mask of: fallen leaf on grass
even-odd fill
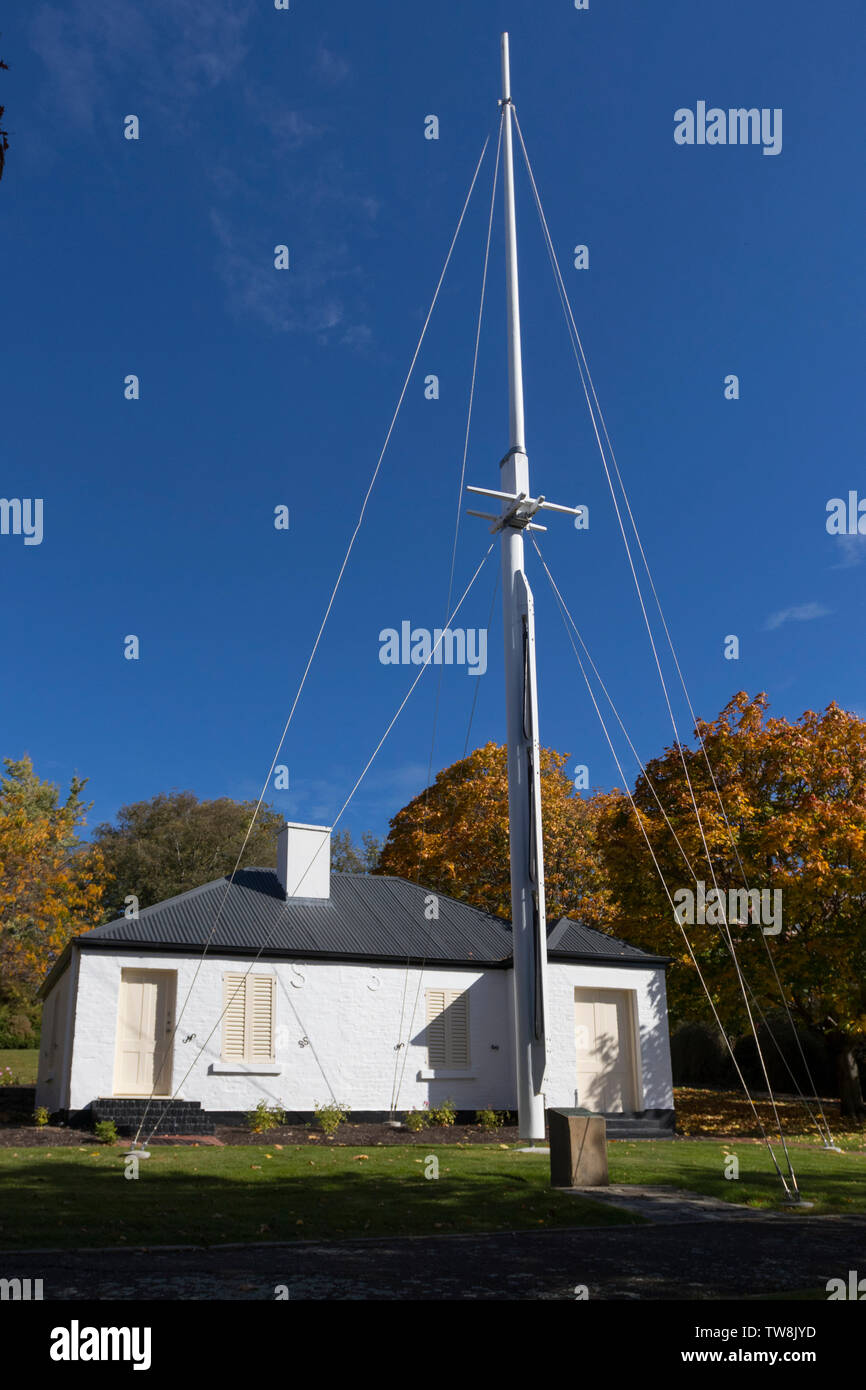
[[[354,1156],[354,1161],[360,1161],[369,1159],[369,1155],[363,1154],[359,1154]]]

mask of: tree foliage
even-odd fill
[[[8,134],[5,129],[0,128],[0,179],[2,179],[5,163],[6,152],[9,147]],[[8,70],[8,65],[0,58],[0,70]],[[5,106],[0,103],[0,121],[2,121],[5,111]]]
[[[32,1002],[39,983],[71,937],[97,925],[103,914],[104,867],[97,849],[82,847],[76,831],[84,824],[88,808],[80,798],[86,782],[74,776],[64,802],[57,786],[39,779],[28,756],[18,760],[4,759],[5,774],[0,780],[0,1002],[12,1004]]]
[[[142,909],[208,882],[233,871],[255,808],[255,802],[238,802],[226,797],[202,802],[191,791],[174,791],[122,807],[117,813],[116,824],[103,823],[96,828],[93,841],[100,848],[111,883],[107,895],[108,917],[122,913],[127,896],[134,895]],[[240,867],[274,867],[276,837],[286,820],[269,806],[261,806],[242,856]]]
[[[331,838],[331,871],[359,874],[370,873],[376,870],[382,850],[382,842],[368,831],[362,833],[360,846],[355,843],[349,831],[335,831]]]
[[[491,742],[439,773],[433,785],[420,794],[393,818],[380,860],[379,872],[399,875],[510,920],[511,917],[506,747]],[[577,794],[565,770],[567,755],[543,748],[540,759],[547,918],[550,923],[562,915],[580,916],[585,922],[601,925],[608,910],[603,871],[596,843],[596,824],[611,796],[599,793],[585,799]]]
[[[638,813],[669,888],[693,888],[697,877],[710,889],[714,878],[728,903],[729,890],[747,886],[781,892],[781,933],[764,937],[761,921],[729,920],[729,928],[745,976],[765,1009],[779,999],[768,949],[796,1019],[824,1036],[837,1058],[842,1099],[849,1110],[861,1104],[852,1047],[866,1032],[866,722],[832,704],[821,714],[808,710],[795,722],[767,716],[768,698],[738,693],[713,722],[697,722],[730,827],[729,832],[702,749],[672,748],[648,763],[633,792]],[[705,1017],[709,1008],[633,811],[624,796],[610,802],[600,827],[600,844],[616,908],[612,928],[648,949],[674,956],[667,987],[674,1017]],[[721,925],[686,925],[686,931],[725,1027],[745,1028],[745,1005]],[[709,855],[705,853],[682,762],[688,770]],[[683,853],[665,822],[658,801],[663,806]]]

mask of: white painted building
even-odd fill
[[[75,1123],[112,1116],[122,1128],[136,1125],[152,1092],[147,1131],[159,1116],[161,1132],[201,1132],[217,1121],[239,1120],[262,1099],[281,1105],[291,1119],[310,1119],[317,1105],[331,1100],[349,1107],[354,1118],[384,1118],[452,1098],[460,1112],[516,1108],[510,924],[404,880],[386,876],[330,874],[328,828],[288,825],[279,837],[277,870],[248,869],[142,911],[136,919],[121,918],[71,941],[43,985],[44,1006],[37,1103]],[[673,1106],[663,960],[564,918],[548,932],[546,1105],[581,1106],[609,1115],[611,1135],[671,1133]]]

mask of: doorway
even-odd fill
[[[114,1084],[114,1095],[133,1096],[154,1094],[164,1096],[170,1095],[173,1057],[172,1036],[176,994],[176,971],[135,969],[121,970]]]
[[[575,993],[575,1022],[578,1104],[582,1107],[606,1113],[632,1112],[638,1109],[638,1081],[636,1069],[634,1016],[634,992],[626,990],[576,988]]]

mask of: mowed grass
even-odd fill
[[[632,1223],[638,1219],[620,1209],[550,1189],[548,1157],[495,1146],[441,1147],[324,1148],[317,1146],[154,1147],[135,1181],[124,1177],[124,1148],[94,1145],[81,1148],[0,1150],[0,1249],[220,1243],[533,1230]],[[660,1185],[702,1193],[763,1209],[786,1210],[765,1146],[750,1142],[614,1142],[608,1147],[611,1183]],[[860,1153],[835,1154],[795,1145],[791,1152],[803,1197],[816,1205],[804,1217],[824,1212],[859,1213],[866,1211],[866,1156]],[[739,1159],[739,1179],[724,1178],[726,1153]],[[426,1178],[432,1156],[439,1161],[439,1178]]]
[[[154,1147],[135,1180],[124,1178],[124,1149],[94,1145],[83,1148],[0,1149],[0,1249],[189,1244],[423,1235],[629,1224],[640,1219],[606,1205],[550,1189],[548,1157],[494,1147],[373,1147],[363,1150],[314,1146]],[[431,1155],[439,1161],[439,1178],[425,1177]]]
[[[24,1085],[32,1085],[36,1083],[37,1077],[39,1053],[38,1049],[0,1049],[0,1073],[6,1068],[10,1068],[15,1079],[15,1084]]]
[[[611,1183],[659,1185],[691,1191],[759,1209],[791,1211],[783,1201],[784,1192],[764,1142],[752,1140],[712,1141],[677,1140],[619,1142],[609,1145],[609,1171]],[[838,1153],[800,1143],[788,1143],[791,1159],[802,1199],[815,1204],[811,1210],[799,1209],[803,1215],[833,1213],[866,1214],[866,1153],[852,1149]],[[738,1178],[725,1178],[726,1156],[733,1155],[739,1162]],[[791,1185],[784,1156],[777,1141],[773,1148],[781,1169]]]

